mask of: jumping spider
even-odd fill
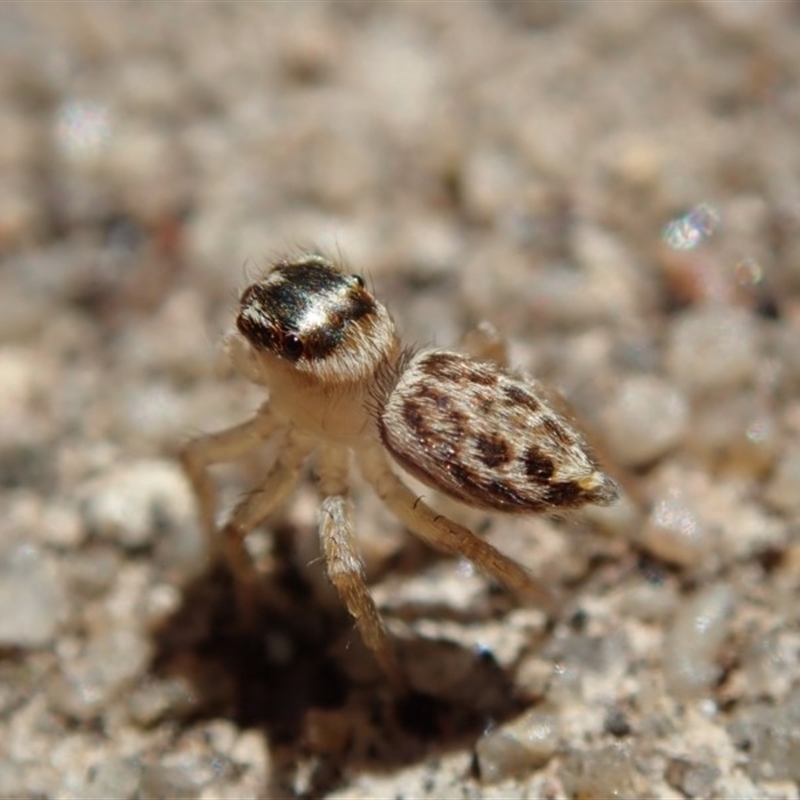
[[[366,585],[348,500],[348,472],[351,452],[366,480],[405,526],[434,548],[466,557],[484,572],[518,594],[542,601],[546,594],[527,571],[466,528],[437,513],[403,483],[391,465],[393,461],[428,486],[475,508],[516,513],[550,512],[589,504],[608,505],[618,498],[617,484],[601,471],[584,438],[555,407],[543,385],[508,371],[489,354],[498,344],[487,339],[478,358],[439,348],[403,349],[387,309],[369,292],[360,276],[350,274],[320,255],[306,255],[279,263],[242,293],[234,331],[227,335],[226,348],[236,368],[253,382],[269,388],[269,398],[247,422],[188,443],[181,457],[196,492],[205,529],[233,571],[241,598],[253,594],[255,573],[243,545],[245,537],[284,500],[297,481],[305,461],[313,454],[322,499],[318,530],[327,573],[355,621],[365,643],[388,674],[398,675],[380,615]],[[272,436],[283,436],[279,457],[258,491],[242,499],[216,537],[214,488],[207,471],[208,465],[238,459]]]

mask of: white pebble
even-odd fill
[[[12,428],[11,420],[18,421],[32,414],[30,410],[45,399],[54,381],[53,366],[48,360],[44,359],[31,348],[15,346],[0,347],[0,419],[4,419],[5,427]]]
[[[641,544],[659,558],[674,564],[685,567],[695,567],[708,555],[712,546],[712,538],[705,524],[699,517],[690,498],[682,490],[672,486],[664,495],[655,501],[650,515],[641,533]]]
[[[685,603],[678,611],[666,638],[664,663],[665,675],[670,691],[679,697],[694,697],[707,693],[719,676],[721,668],[716,661],[719,649],[728,633],[728,623],[736,601],[736,596],[732,588],[724,584],[716,584],[706,588]]]
[[[49,684],[50,699],[59,710],[75,718],[84,720],[89,719],[102,712],[110,702],[138,679],[146,668],[152,652],[152,644],[146,636],[133,630],[121,628],[90,640],[84,651],[73,657],[62,658],[61,674]]]
[[[568,796],[587,799],[614,798],[625,800],[647,796],[647,792],[640,774],[634,766],[634,759],[629,749],[621,746],[608,746],[598,749],[582,749],[571,752],[564,761],[560,775]]]
[[[666,354],[666,367],[673,379],[683,388],[693,393],[700,394],[717,389],[726,389],[744,385],[753,378],[758,364],[759,346],[755,322],[751,315],[743,309],[723,306],[710,306],[687,311],[677,317],[669,332]]]
[[[519,170],[506,153],[499,149],[484,145],[471,150],[464,162],[461,177],[465,206],[474,218],[485,221],[493,220],[509,205],[519,180]]]
[[[176,464],[155,460],[145,460],[117,469],[91,483],[84,491],[83,514],[90,530],[103,537],[116,540],[125,548],[139,548],[150,544],[163,529],[173,530],[189,524],[193,517],[193,498],[185,477]]]
[[[527,773],[544,765],[552,758],[558,746],[559,740],[559,728],[558,719],[555,714],[534,709],[511,721],[486,733],[476,744],[476,754],[481,777],[488,782],[496,782],[515,775]]]
[[[136,797],[139,784],[141,768],[135,759],[112,759],[99,763],[90,770],[85,782],[74,795],[82,800],[132,800]]]
[[[0,552],[0,647],[33,648],[48,645],[55,637],[64,607],[64,599],[61,584],[50,562],[39,548],[29,544],[11,545],[5,552]]]
[[[625,379],[619,387],[616,396],[606,411],[604,417],[604,435],[617,460],[621,463],[631,467],[646,464],[663,455],[680,442],[686,430],[689,417],[689,409],[687,401],[679,391],[661,379],[647,375],[635,375]]]
[[[795,446],[787,450],[783,455],[774,474],[766,487],[765,500],[777,510],[788,515],[797,515],[800,511],[800,447]]]

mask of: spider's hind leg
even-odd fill
[[[508,343],[493,324],[487,321],[482,321],[463,336],[460,343],[460,349],[477,360],[493,361],[503,368],[507,367],[509,360]]]
[[[519,596],[550,612],[554,609],[555,601],[550,592],[526,570],[512,559],[502,553],[468,529],[445,516],[437,513],[405,485],[392,469],[386,456],[376,445],[358,451],[359,465],[364,476],[373,486],[381,499],[408,528],[413,533],[435,549],[466,558],[482,571]]]

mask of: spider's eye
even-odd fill
[[[248,305],[259,292],[259,288],[257,284],[250,284],[241,294],[239,301],[240,306],[244,306]]]
[[[299,337],[293,334],[288,334],[283,341],[283,355],[291,360],[296,361],[302,356],[304,348],[303,344]]]
[[[357,274],[355,274],[351,276],[352,278],[358,286],[360,288],[364,288],[365,286],[365,282],[362,276]]]

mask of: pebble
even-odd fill
[[[719,769],[711,764],[680,758],[672,758],[668,763],[665,772],[665,778],[668,784],[679,791],[688,798],[694,798],[699,797],[703,798],[712,796],[714,785],[721,773]]]
[[[193,496],[187,481],[177,463],[159,460],[143,460],[115,468],[83,488],[82,512],[86,525],[92,534],[115,541],[127,549],[138,549],[152,544],[157,537],[169,536],[192,524],[194,512]]]
[[[610,797],[619,800],[636,800],[649,794],[641,776],[637,773],[630,749],[622,746],[608,746],[597,750],[573,751],[566,757],[560,771],[560,776],[569,797],[575,797],[584,800],[605,800]]]
[[[572,256],[587,280],[587,294],[588,307],[584,309],[583,322],[589,319],[603,319],[614,320],[635,314],[640,305],[643,289],[641,268],[622,239],[607,229],[582,221],[574,227],[570,240]],[[574,302],[581,304],[581,299],[573,298]]]
[[[664,494],[655,500],[651,512],[642,529],[639,542],[656,556],[670,563],[689,568],[698,566],[710,555],[714,540],[712,533],[700,517],[691,497],[677,485],[667,488]]]
[[[705,695],[710,691],[722,671],[717,661],[720,648],[728,634],[730,618],[736,604],[736,594],[730,586],[721,583],[706,587],[680,606],[666,636],[664,654],[664,667],[666,682],[671,693],[680,698],[690,698]]]
[[[152,644],[145,636],[130,629],[120,628],[90,639],[86,647],[76,654],[63,655],[60,674],[48,687],[52,704],[61,712],[81,721],[92,719],[138,679],[146,668],[151,656]]]
[[[213,379],[214,358],[209,339],[211,335],[207,321],[201,295],[195,291],[185,290],[172,292],[147,325],[136,326],[126,331],[120,342],[116,357],[130,365],[132,369],[146,373],[166,373],[178,380]]]
[[[122,565],[121,554],[111,544],[98,544],[75,553],[71,553],[62,560],[61,566],[65,584],[82,602],[103,595],[111,588],[118,576]]]
[[[173,719],[186,715],[197,708],[197,696],[187,679],[181,676],[147,680],[133,690],[128,697],[127,704],[132,719],[143,727],[148,727],[165,718]]]
[[[748,697],[757,698],[769,697],[784,698],[789,695],[796,677],[797,654],[800,653],[800,633],[790,630],[776,630],[754,633],[749,644],[741,655],[744,692]]]
[[[764,498],[769,505],[787,516],[795,518],[800,512],[800,447],[793,445],[788,448],[780,459],[776,470],[765,489]]]
[[[795,782],[800,781],[800,690],[796,689],[779,707],[764,704],[745,709],[730,727],[731,737],[740,749],[746,750],[748,754],[747,767],[750,776],[756,779],[772,781],[786,780]]]
[[[60,550],[74,550],[84,543],[86,530],[76,508],[72,505],[54,502],[42,509],[40,532],[41,541]]]
[[[480,738],[475,746],[478,768],[482,779],[487,782],[497,782],[516,775],[526,774],[545,765],[555,755],[559,742],[559,730],[558,717],[554,714],[534,708],[512,721],[489,731]]]
[[[202,785],[192,774],[191,765],[172,766],[157,765],[147,765],[143,768],[138,796],[138,800],[162,800],[166,798],[173,800],[195,800],[200,797]]]
[[[699,395],[714,390],[731,389],[746,384],[754,378],[758,366],[759,352],[759,337],[753,316],[742,308],[710,305],[686,311],[677,316],[669,330],[665,356],[666,368],[673,379],[685,390],[692,394]]]
[[[134,800],[137,796],[141,772],[141,767],[137,760],[129,758],[122,758],[108,760],[90,769],[83,785],[78,787],[72,793],[75,800]]]
[[[782,445],[782,439],[780,427],[775,416],[760,408],[756,399],[747,393],[738,392],[734,395],[706,405],[694,414],[686,441],[690,448],[708,463],[712,470],[729,474],[736,473],[758,479],[763,478],[773,467]]]
[[[53,388],[56,374],[53,363],[33,348],[11,345],[0,348],[0,446],[10,449],[15,446],[35,443],[46,429],[43,412]]]
[[[626,377],[618,388],[614,398],[604,411],[603,435],[615,458],[623,465],[634,467],[644,465],[660,457],[679,444],[685,434],[689,418],[689,406],[683,394],[664,380],[649,374]]]
[[[507,210],[510,198],[514,193],[520,179],[518,165],[511,161],[507,152],[491,146],[485,145],[474,149],[467,155],[463,164],[460,178],[463,189],[465,207],[472,218],[477,221],[490,222]]]
[[[64,610],[64,594],[60,577],[50,559],[41,548],[27,543],[16,543],[0,549],[0,647],[25,648],[43,647],[51,644],[57,632]]]

